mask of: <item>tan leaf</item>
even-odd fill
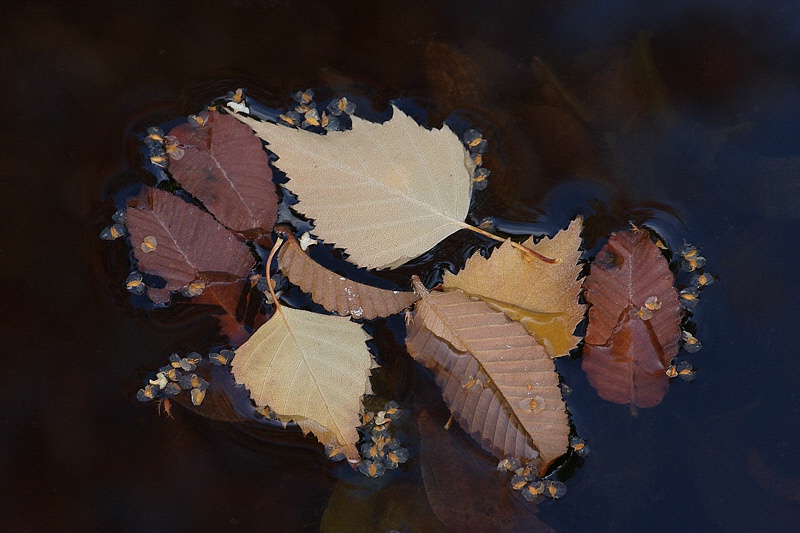
[[[567,451],[569,429],[567,416],[553,361],[542,347],[522,326],[479,300],[472,300],[460,290],[428,293],[415,276],[414,287],[423,298],[416,306],[417,314],[409,327],[406,342],[410,355],[434,371],[446,402],[464,429],[474,436],[485,449],[500,457],[512,455],[523,458],[534,458],[537,449],[540,455],[539,472],[544,473],[552,462]],[[446,327],[441,329],[447,337],[438,337],[427,328],[432,319],[433,326],[438,328],[442,320]],[[464,346],[466,350],[458,350],[455,345]]]
[[[237,350],[232,365],[232,370],[237,382],[246,386],[258,407],[268,406],[284,421],[295,420],[306,432],[311,431],[324,444],[332,442],[342,447],[349,459],[358,460],[356,447],[362,396],[371,391],[369,378],[373,360],[364,342],[370,338],[361,327],[347,318],[318,314],[282,307],[269,321],[256,331],[250,339]]]
[[[299,203],[293,208],[314,220],[316,233],[325,240],[345,249],[354,263],[367,268],[394,268],[418,256],[457,230],[470,227],[464,222],[470,204],[472,163],[463,145],[446,124],[440,129],[427,130],[393,105],[393,117],[381,125],[352,116],[352,130],[328,132],[324,135],[235,115],[240,120],[250,125],[278,157],[275,166],[286,173],[290,181],[286,186],[299,197]]]
[[[446,289],[460,289],[468,294],[482,299],[493,307],[506,313],[509,317],[522,323],[526,330],[540,342],[552,357],[564,356],[581,340],[573,334],[576,326],[582,319],[585,313],[585,305],[579,303],[578,298],[582,282],[578,280],[582,221],[578,216],[568,227],[551,238],[546,237],[536,244],[529,238],[523,245],[547,257],[558,260],[553,264],[534,260],[512,247],[510,240],[496,248],[488,259],[475,252],[467,261],[464,268],[456,275],[445,271],[443,284]]]
[[[280,227],[275,233],[286,240],[278,254],[278,262],[281,269],[290,281],[312,296],[313,300],[321,305],[327,310],[343,316],[349,315],[357,319],[371,319],[381,316],[388,316],[399,312],[408,307],[420,298],[413,292],[405,292],[382,289],[352,281],[327,269],[310,258],[301,248],[294,236]]]

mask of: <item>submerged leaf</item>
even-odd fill
[[[258,139],[253,137],[250,129],[229,115],[211,111],[203,124],[195,123],[183,124],[172,129],[169,135],[176,139],[183,151],[181,157],[170,161],[169,169],[175,179],[190,193],[201,201],[220,223],[237,232],[244,232],[255,229],[260,233],[270,233],[275,223],[277,214],[278,200],[267,155]]]
[[[446,402],[464,429],[475,437],[483,447],[498,457],[512,456],[533,459],[538,451],[541,461],[537,467],[543,474],[551,463],[567,451],[569,429],[567,416],[553,362],[544,349],[522,326],[479,300],[472,300],[460,290],[428,293],[415,277],[414,286],[423,299],[416,306],[417,313],[408,329],[406,344],[410,354],[417,360],[434,371]]]
[[[493,465],[476,449],[443,428],[441,421],[436,421],[428,411],[422,411],[417,420],[420,436],[420,467],[427,497],[435,514],[451,531],[534,532],[553,532],[554,530],[535,516],[535,507],[519,502],[507,488],[507,482],[501,476],[487,475]]]
[[[255,263],[246,245],[237,239],[235,235],[202,210],[174,195],[157,189],[146,187],[136,199],[129,199],[126,218],[134,253],[139,262],[139,270],[166,279],[166,286],[162,288],[150,288],[148,294],[155,303],[163,303],[169,300],[170,292],[186,286],[196,280],[234,280],[245,275]]]
[[[666,370],[679,349],[681,306],[674,285],[674,277],[665,258],[643,230],[633,229],[614,234],[599,253],[584,284],[589,310],[589,322],[585,339],[582,365],[590,382],[602,398],[617,403],[629,403],[643,408],[658,405],[666,393],[668,385]]]
[[[351,460],[358,460],[359,455],[355,445],[359,437],[358,430],[362,395],[371,392],[370,369],[375,365],[365,343],[370,338],[361,327],[347,318],[318,314],[282,307],[268,322],[259,328],[247,342],[237,349],[232,365],[232,370],[237,382],[246,386],[258,407],[269,407],[284,421],[295,420],[305,433],[311,431],[324,444],[333,443],[343,447],[344,454]]]
[[[526,330],[542,344],[552,357],[563,356],[578,345],[579,338],[573,335],[575,328],[585,315],[585,306],[577,301],[582,286],[578,276],[581,268],[579,264],[581,239],[582,220],[579,216],[568,227],[551,238],[546,237],[536,244],[530,239],[522,244],[544,256],[557,260],[554,264],[533,260],[512,246],[509,241],[496,248],[488,259],[476,252],[468,259],[463,270],[456,275],[445,271],[443,284],[446,289],[456,288],[485,301],[493,307],[506,313],[509,317],[522,323]]]
[[[295,209],[315,221],[315,231],[320,237],[345,249],[354,263],[367,268],[394,268],[418,256],[454,232],[468,226],[464,221],[470,204],[472,161],[457,136],[445,124],[440,130],[424,128],[393,105],[393,117],[381,125],[352,116],[352,130],[329,132],[323,135],[236,115],[238,119],[251,126],[278,157],[275,166],[286,173],[290,180],[287,187],[300,198]]]
[[[278,262],[281,269],[290,281],[312,296],[313,300],[321,305],[327,310],[343,316],[349,315],[356,319],[364,318],[368,320],[381,316],[388,316],[399,312],[408,307],[420,298],[413,292],[405,292],[382,289],[355,282],[338,275],[312,260],[301,248],[294,236],[282,229],[278,229],[277,234],[287,240],[278,253]]]

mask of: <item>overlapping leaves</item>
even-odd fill
[[[496,457],[513,457],[536,465],[541,475],[568,450],[569,423],[552,357],[564,356],[579,344],[576,328],[587,307],[580,302],[581,218],[553,237],[500,244],[486,257],[475,253],[457,275],[446,271],[442,290],[429,291],[415,278],[413,292],[381,289],[353,281],[313,261],[286,227],[275,231],[280,238],[267,263],[266,282],[257,286],[277,299],[269,280],[273,254],[288,283],[298,286],[331,315],[282,307],[237,350],[232,369],[237,383],[244,384],[258,407],[315,434],[322,443],[340,448],[352,463],[361,459],[356,447],[363,395],[371,393],[370,374],[376,364],[365,343],[370,338],[358,322],[396,314],[416,303],[405,342],[412,357],[432,370],[448,406],[463,428]],[[172,157],[169,170],[189,195],[200,201],[211,214],[172,193],[146,189],[129,210],[128,225],[141,270],[165,278],[166,287],[149,290],[154,302],[168,301],[170,291],[200,288],[202,302],[217,301],[224,311],[220,323],[235,344],[246,336],[232,295],[246,293],[253,258],[243,241],[271,232],[277,203],[268,159],[250,126],[278,158],[273,164],[288,175],[286,187],[299,197],[294,209],[313,220],[315,235],[345,250],[353,263],[375,269],[396,267],[421,254],[457,230],[471,227],[465,223],[472,190],[474,164],[462,142],[447,128],[427,130],[394,106],[391,119],[380,125],[353,116],[352,129],[322,134],[244,117],[210,113],[172,131],[165,141]],[[599,257],[585,286],[590,309],[584,367],[603,398],[620,401],[611,391],[612,380],[642,383],[641,368],[663,381],[665,358],[671,359],[680,331],[675,315],[674,280],[663,275],[664,257],[656,270],[638,272],[640,235],[637,230],[616,235]],[[623,371],[607,366],[611,376],[598,379],[591,369],[604,358],[616,361],[633,358]],[[635,314],[654,299],[667,305],[654,321]],[[655,370],[629,354],[647,350],[661,355]],[[636,391],[625,400],[643,407],[659,402]],[[635,287],[625,298],[604,290]],[[658,325],[669,314],[668,327]]]

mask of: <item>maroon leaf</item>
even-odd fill
[[[184,124],[173,128],[168,136],[175,137],[169,141],[178,143],[181,150],[172,151],[169,169],[176,180],[190,193],[201,201],[220,223],[237,232],[258,231],[254,233],[270,233],[276,221],[278,202],[268,158],[262,144],[249,127],[228,115],[213,111],[206,114],[203,126],[196,122]]]
[[[221,333],[229,338],[232,347],[237,347],[246,341],[254,330],[266,320],[263,314],[256,314],[252,321],[252,328],[248,327],[249,323],[246,308],[239,313],[240,304],[244,308],[248,303],[250,291],[243,293],[247,285],[249,289],[249,283],[245,280],[239,280],[235,282],[210,284],[202,293],[191,300],[191,304],[205,304],[218,306],[220,311],[214,314],[219,319]]]
[[[602,398],[615,403],[629,403],[642,408],[654,406],[661,402],[669,384],[665,372],[678,350],[682,309],[674,283],[674,277],[665,258],[643,230],[633,229],[613,235],[594,261],[589,275],[584,283],[586,299],[589,304],[589,322],[586,335],[582,366],[590,382]]]
[[[145,188],[136,199],[129,199],[126,218],[134,253],[139,263],[139,270],[162,278],[167,282],[164,288],[150,288],[148,294],[155,303],[168,302],[170,292],[181,288],[196,280],[203,285],[215,281],[232,281],[245,275],[254,264],[253,258],[245,244],[238,240],[236,236],[202,210],[174,195],[157,189]]]

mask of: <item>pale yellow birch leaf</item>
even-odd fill
[[[552,357],[564,356],[581,340],[573,334],[576,326],[585,316],[585,305],[578,302],[582,282],[578,278],[581,267],[578,263],[580,255],[582,220],[579,216],[568,227],[551,238],[546,237],[534,245],[532,238],[522,244],[546,257],[557,259],[555,264],[534,260],[512,247],[509,241],[496,248],[488,259],[476,253],[467,260],[464,268],[456,275],[445,271],[443,283],[445,289],[460,289],[472,296],[477,297],[521,323],[545,348]]]
[[[349,459],[356,461],[359,455],[355,445],[359,437],[357,430],[363,395],[371,392],[369,376],[374,364],[365,342],[370,338],[359,325],[344,317],[325,315],[281,307],[268,322],[261,326],[246,343],[237,349],[232,365],[232,370],[237,383],[246,385],[257,407],[270,407],[282,421],[296,421],[305,432],[311,431],[324,444],[332,443],[341,447]]]
[[[426,129],[393,105],[393,117],[385,123],[374,123],[352,116],[352,130],[328,132],[324,135],[237,115],[238,119],[248,124],[278,157],[274,165],[289,177],[286,187],[298,196],[299,203],[292,208],[315,221],[315,235],[346,250],[351,261],[365,268],[394,268],[418,256],[458,230],[469,227],[465,221],[471,197],[473,163],[459,138],[445,125],[440,129]]]

